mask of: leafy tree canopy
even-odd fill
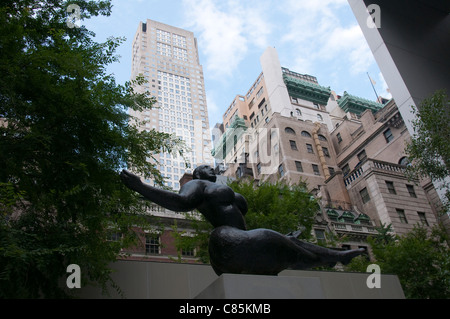
[[[369,239],[375,260],[374,263],[380,266],[381,272],[385,274],[394,274],[398,276],[406,297],[413,299],[448,299],[450,296],[450,251],[447,243],[448,237],[444,229],[439,226],[431,228],[418,224],[411,231],[404,235],[393,237],[385,233],[390,229],[389,225],[380,227],[378,235]],[[368,266],[371,262],[363,257],[359,256],[348,265],[346,269],[350,271],[354,271],[365,272]]]
[[[237,193],[239,193],[247,199],[248,205],[248,211],[245,217],[248,229],[263,228],[271,229],[279,232],[285,234],[301,229],[302,231],[300,238],[309,238],[314,221],[314,218],[319,209],[318,203],[307,190],[306,184],[301,182],[292,186],[283,181],[278,181],[275,183],[264,182],[257,185],[252,180],[248,180],[233,181],[228,185]]]
[[[106,73],[106,66],[118,59],[114,52],[124,39],[111,37],[104,44],[93,41],[93,34],[83,26],[75,27],[67,23],[69,2],[78,6],[81,20],[112,13],[111,0],[56,1],[4,0],[0,7],[0,120],[0,297],[7,298],[67,297],[67,292],[60,288],[59,281],[67,276],[66,267],[70,264],[79,264],[83,282],[94,281],[105,284],[110,280],[108,264],[115,259],[122,245],[127,245],[132,238],[129,226],[144,223],[139,217],[145,209],[136,194],[122,185],[117,172],[127,165],[143,176],[160,182],[164,179],[148,159],[160,152],[182,152],[181,142],[170,135],[153,131],[142,131],[137,128],[137,121],[131,124],[128,109],[140,111],[151,108],[155,100],[146,93],[137,93],[133,87],[142,83],[142,78],[120,85],[116,83],[114,77]],[[124,233],[124,239],[120,243],[105,241],[112,232]]]
[[[443,203],[446,211],[448,212],[450,203],[450,187],[448,179],[450,175],[450,100],[444,89],[435,92],[432,96],[422,101],[418,108],[413,107],[413,111],[415,119],[412,123],[414,129],[414,133],[406,148],[406,152],[411,163],[408,167],[407,172],[411,177],[417,178],[429,176],[434,181],[440,181],[446,195],[446,202]]]

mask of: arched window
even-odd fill
[[[319,121],[323,121],[323,119],[321,115],[319,114],[317,114],[317,118]]]
[[[307,137],[311,138],[311,134],[306,131],[302,131],[301,134],[301,136],[306,137]]]
[[[294,130],[292,128],[288,127],[285,128],[285,133],[290,134],[296,135],[294,134],[296,134]]]
[[[300,110],[301,109],[296,109],[296,112],[297,116],[301,116],[302,114]]]
[[[400,159],[398,163],[400,165],[407,166],[409,163],[409,159],[405,156],[401,158]]]
[[[319,140],[323,141],[327,141],[327,140],[323,135],[319,134],[318,137]]]

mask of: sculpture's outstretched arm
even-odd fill
[[[192,184],[191,187],[184,187],[181,189],[179,194],[169,191],[161,189],[142,183],[140,177],[126,170],[123,170],[120,175],[122,182],[129,188],[139,193],[149,200],[167,209],[178,212],[186,212],[195,209],[201,202],[201,197],[198,193],[202,190],[195,188]]]

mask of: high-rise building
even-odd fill
[[[154,129],[158,131],[173,134],[183,139],[190,150],[183,159],[163,152],[154,157],[161,163],[159,168],[166,179],[166,185],[176,190],[180,189],[179,181],[185,172],[190,173],[197,165],[214,163],[211,154],[211,143],[205,87],[202,66],[199,61],[197,41],[192,32],[151,20],[140,22],[132,44],[132,67],[131,78],[135,79],[139,75],[143,76],[148,82],[135,88],[139,92],[147,91],[157,99],[157,105],[151,110],[140,112],[130,112],[131,116],[145,122],[140,128],[149,130]],[[153,183],[149,179],[146,183]]]

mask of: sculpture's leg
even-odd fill
[[[366,250],[362,249],[340,251],[331,249],[306,242],[300,240],[294,237],[289,236],[290,239],[298,246],[320,257],[321,260],[327,263],[333,263],[340,262],[344,264],[348,263],[355,257],[362,254]]]

